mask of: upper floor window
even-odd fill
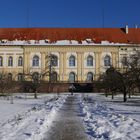
[[[0,66],[3,66],[3,58],[4,57],[0,56]]]
[[[13,57],[11,55],[8,59],[8,66],[13,66]]]
[[[39,58],[36,54],[33,58],[32,62],[32,66],[39,66]]]
[[[75,56],[71,55],[69,58],[69,66],[75,66]]]
[[[18,66],[23,66],[23,58],[20,56],[18,59]]]
[[[58,57],[56,55],[52,55],[51,58],[51,66],[58,66]]]
[[[111,57],[108,55],[106,55],[104,59],[104,66],[111,66]]]
[[[90,54],[87,58],[87,66],[93,66],[93,58]]]

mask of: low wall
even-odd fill
[[[40,93],[49,93],[53,92],[56,93],[65,92],[69,92],[69,88],[71,84],[72,83],[52,83],[42,82],[44,83],[39,83],[38,85],[37,92]],[[97,83],[96,82],[92,83],[75,83],[73,84],[75,88],[74,91],[75,92],[103,92],[104,90],[101,83]],[[34,85],[30,82],[21,83],[17,82],[13,82],[13,85],[11,89],[8,89],[7,93],[8,92],[18,93],[27,92],[34,92],[32,86]]]

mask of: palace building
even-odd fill
[[[63,82],[80,82],[82,83],[87,82],[91,82],[98,79],[99,75],[107,71],[105,70],[111,66],[118,68],[124,67],[121,60],[126,58],[129,55],[134,53],[140,49],[140,28],[130,28],[129,29],[127,25],[125,28],[0,28],[0,70],[8,73],[11,78],[16,81],[21,80],[23,73],[36,73],[40,74],[48,67],[47,60],[50,54],[54,56],[53,63],[53,71],[54,81]],[[49,80],[47,78],[43,80]]]

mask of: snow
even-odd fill
[[[10,46],[15,45],[50,45],[48,46],[53,45],[81,45],[79,46],[84,45],[130,45],[128,44],[122,43],[118,43],[110,42],[106,40],[101,41],[101,43],[95,43],[91,40],[93,39],[86,39],[81,41],[81,43],[77,42],[79,41],[73,40],[59,40],[55,42],[50,42],[50,40],[49,39],[41,40],[15,40],[11,41],[4,39],[0,41],[0,45],[12,45]]]
[[[91,140],[97,140],[95,139],[104,140],[119,140],[135,140],[140,139],[140,113],[140,108],[135,107],[134,104],[132,107],[129,103],[122,103],[121,104],[122,100],[119,104],[114,102],[110,102],[111,98],[105,99],[105,97],[98,94],[93,94],[91,95],[84,95],[81,99],[81,105],[83,116],[83,121],[85,126],[86,132],[90,137]],[[120,96],[118,98],[117,96],[115,101],[120,101]],[[137,117],[133,114],[137,113]],[[140,100],[140,97],[138,97],[139,98]]]
[[[115,96],[113,101],[110,96],[106,98],[104,95],[97,93],[98,94],[92,93],[80,93],[82,94],[77,93],[78,103],[79,103],[81,115],[77,116],[82,120],[82,122],[85,128],[85,132],[90,140],[136,140],[140,139],[140,96],[134,96],[130,99],[128,99],[128,102],[124,103],[122,95]],[[43,139],[46,134],[53,124],[53,121],[55,121],[58,114],[59,110],[63,105],[65,101],[68,96],[73,96],[66,93],[62,93],[58,95],[53,93],[49,94],[40,94],[37,99],[33,99],[33,95],[29,94],[28,95],[24,94],[18,94],[14,95],[14,104],[10,104],[10,101],[0,97],[0,140],[20,140],[35,140],[39,140]]]
[[[54,44],[57,45],[70,45],[70,44],[74,45],[78,45],[78,41],[73,40],[69,41],[71,40],[61,40],[59,41],[58,41]]]
[[[31,139],[41,139],[41,138],[43,135],[44,130],[46,131],[48,126],[52,124],[51,123],[55,116],[55,113],[60,106],[64,103],[66,96],[67,95],[56,96],[58,95],[52,94],[51,95],[39,96],[39,99],[24,99],[23,96],[18,96],[21,98],[14,98],[14,104],[10,104],[10,101],[6,101],[2,99],[0,101],[0,115],[1,113],[0,120],[0,139],[3,140],[19,140],[19,136],[20,138],[20,140]]]

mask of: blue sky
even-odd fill
[[[135,23],[136,24],[140,27],[140,0],[0,0],[0,27],[103,27],[103,8],[104,10],[104,27],[122,27],[126,25],[127,23],[130,27],[134,27]],[[29,21],[28,19],[29,16]]]

